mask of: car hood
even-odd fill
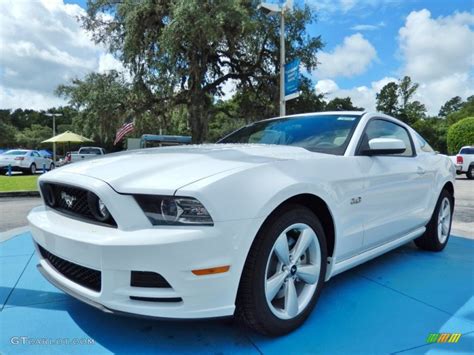
[[[136,150],[111,154],[92,160],[67,165],[57,170],[57,172],[80,174],[96,178],[105,181],[117,191],[123,193],[137,193],[172,194],[179,188],[205,178],[227,171],[235,169],[250,168],[254,166],[283,160],[309,158],[317,154],[298,147],[270,145],[234,144],[208,144],[200,145],[154,148]]]

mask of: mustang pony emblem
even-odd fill
[[[63,191],[61,194],[62,201],[63,200],[64,200],[68,208],[71,208],[73,204],[76,199],[76,197],[68,195],[67,193]]]

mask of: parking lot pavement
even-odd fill
[[[38,197],[29,198],[31,197],[19,197],[17,198],[0,198],[0,233],[15,228],[26,226],[27,224],[26,216],[31,209],[41,204],[41,199]]]
[[[474,240],[452,237],[446,249],[440,253],[422,252],[411,243],[334,278],[326,285],[316,308],[303,326],[291,334],[278,338],[267,338],[251,332],[228,320],[198,321],[164,321],[121,317],[103,313],[66,295],[45,281],[36,269],[36,260],[29,232],[0,244],[0,354],[25,353],[84,353],[99,354],[122,353],[195,353],[340,354],[437,353],[449,354],[474,353]],[[428,344],[426,340],[430,333],[463,333],[458,343],[442,343]],[[43,339],[62,343],[50,345],[31,345]],[[64,342],[83,342],[83,345],[68,345]]]
[[[453,218],[452,234],[459,235],[469,238],[474,239],[474,181],[466,178],[463,174],[462,177],[457,177],[455,185],[455,195],[456,199],[455,206],[455,210]]]

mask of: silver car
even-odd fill
[[[38,151],[34,150],[29,150],[18,149],[7,151],[0,155],[0,171],[8,171],[10,165],[12,171],[20,171],[24,173],[31,174],[36,174],[36,171],[44,169],[47,170],[51,170],[55,168],[55,165],[52,159],[42,156]]]

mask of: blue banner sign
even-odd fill
[[[285,64],[285,101],[293,99],[299,96],[300,76],[299,65],[300,67],[300,59],[297,59],[289,63]]]

